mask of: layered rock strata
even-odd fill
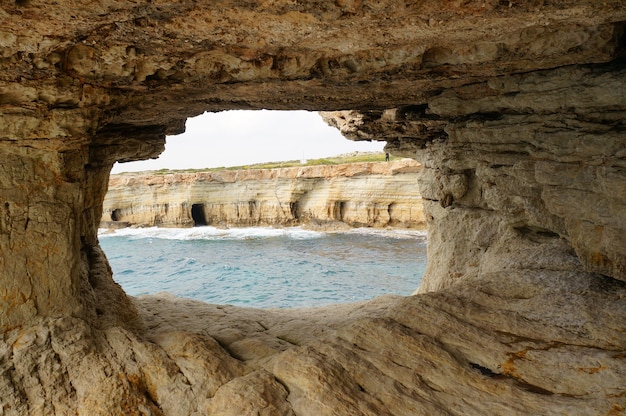
[[[500,243],[512,231],[528,239],[542,243],[563,239],[569,243],[581,262],[580,270],[599,273],[626,282],[626,143],[624,129],[626,94],[625,85],[626,73],[621,62],[593,67],[573,67],[508,76],[445,91],[431,99],[427,106],[416,109],[406,108],[361,114],[353,112],[324,113],[328,122],[339,127],[345,135],[356,139],[380,136],[385,131],[391,132],[406,124],[430,129],[428,135],[411,145],[406,139],[398,147],[391,136],[388,150],[400,154],[413,155],[424,164],[419,184],[429,222],[429,279],[421,286],[421,291],[436,290],[449,286],[457,279],[480,275]],[[368,118],[367,129],[360,129],[364,117]]]
[[[192,173],[155,174],[151,173],[114,175],[109,182],[109,189],[105,199],[101,226],[112,227],[123,225],[187,227],[197,225],[240,226],[306,225],[331,229],[338,226],[375,227],[392,226],[406,228],[425,227],[421,198],[417,189],[418,164],[412,158],[395,161],[269,169],[228,170]]]
[[[307,1],[147,2],[59,0],[53,3],[20,0],[0,4],[0,271],[0,411],[4,414],[233,414],[312,415],[623,414],[626,407],[626,284],[624,280],[626,76],[624,72],[626,4],[623,0],[541,0]],[[429,267],[419,294],[408,298],[386,297],[367,303],[318,310],[264,311],[205,305],[161,296],[129,299],[114,281],[96,235],[112,163],[154,157],[162,151],[165,135],[183,131],[185,118],[207,111],[262,108],[343,111],[328,118],[351,138],[387,140],[391,152],[416,157],[424,165],[420,187],[429,228]]]

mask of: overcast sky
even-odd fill
[[[167,137],[165,151],[158,159],[153,160],[116,164],[113,169],[113,173],[146,170],[199,168],[236,166],[266,162],[321,158],[356,151],[382,151],[385,142],[356,142],[345,139],[338,130],[327,125],[316,112],[298,111],[231,111],[216,113],[207,113],[187,120],[185,134]]]

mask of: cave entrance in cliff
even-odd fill
[[[119,209],[115,209],[111,211],[111,220],[115,222],[118,221],[120,221],[121,216],[120,213],[121,210]]]
[[[191,214],[193,222],[194,222],[194,226],[204,226],[208,225],[205,213],[205,204],[192,204],[191,210]]]

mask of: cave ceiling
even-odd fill
[[[67,1],[54,5],[29,0],[4,3],[2,7],[0,96],[5,123],[4,137],[64,137],[124,130],[130,138],[153,134],[159,126],[167,135],[182,132],[185,118],[205,112],[234,109],[317,110],[348,110],[373,111],[376,118],[383,110],[404,107],[417,110],[413,117],[428,113],[427,102],[447,89],[484,82],[495,77],[572,65],[609,62],[622,53],[626,12],[623,1],[505,1],[493,0],[365,1],[357,0],[317,1],[124,2],[120,1],[88,2]],[[12,117],[23,116],[49,120],[29,128],[11,126]],[[489,88],[476,93],[490,94]]]

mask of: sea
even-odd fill
[[[135,296],[165,292],[214,304],[229,304],[239,306],[270,308],[310,307],[367,300],[386,294],[410,295],[420,284],[426,265],[426,231],[360,228],[337,232],[319,232],[297,227],[278,228],[264,227],[223,229],[207,226],[190,228],[129,228],[114,230],[99,230],[99,239],[113,270],[114,278],[128,294]]]

